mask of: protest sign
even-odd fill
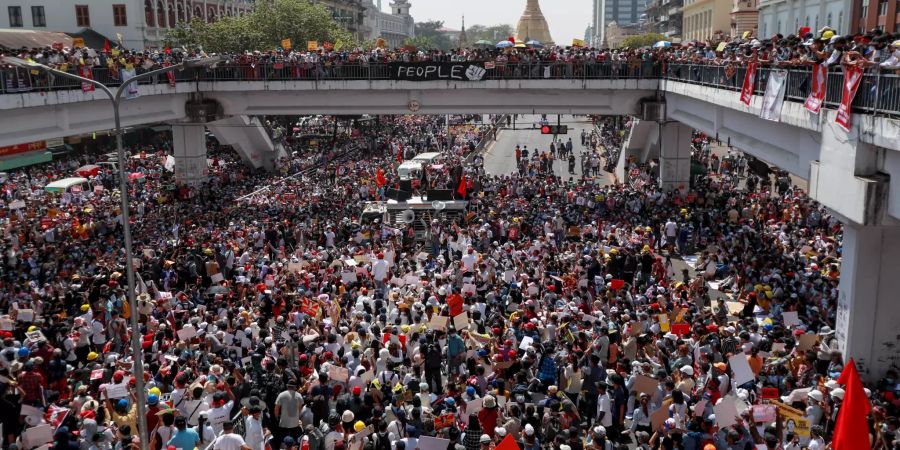
[[[759,423],[770,423],[776,421],[776,406],[769,404],[764,405],[753,405],[751,408],[753,421]]]
[[[187,324],[180,329],[176,332],[179,339],[183,341],[186,341],[191,339],[197,335],[197,332],[193,325]]]
[[[635,378],[632,390],[639,393],[645,393],[651,395],[655,394],[658,388],[659,382],[658,380],[641,374],[638,374]]]
[[[782,316],[785,327],[792,328],[801,324],[799,319],[798,312],[794,311],[787,311],[782,314]]]
[[[340,382],[344,383],[349,381],[349,368],[331,365],[328,370],[329,379]]]
[[[440,438],[428,436],[420,436],[417,443],[417,450],[446,450],[450,441],[447,439]]]
[[[431,319],[427,325],[428,329],[439,331],[447,331],[447,325],[449,321],[449,317],[444,316],[440,316],[434,315]]]
[[[723,397],[719,403],[714,406],[714,412],[717,424],[718,424],[719,428],[725,428],[736,423],[736,421],[738,414],[735,398],[731,397]]]
[[[464,329],[468,327],[469,321],[468,314],[465,312],[453,317],[453,325],[456,330],[460,330]]]
[[[737,355],[731,356],[728,361],[730,367],[734,375],[735,386],[740,386],[755,379],[754,375],[745,354],[741,353]]]

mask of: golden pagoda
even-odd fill
[[[542,13],[538,0],[527,0],[526,8],[519,20],[516,33],[516,41],[525,42],[532,40],[536,40],[547,46],[553,45],[553,41],[551,37],[548,25],[546,20]]]

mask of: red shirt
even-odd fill
[[[27,403],[42,402],[42,389],[45,385],[45,377],[38,372],[33,370],[27,372],[23,372],[17,377],[17,381],[24,391],[24,402]]]

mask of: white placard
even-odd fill
[[[427,325],[428,328],[432,330],[443,331],[447,330],[447,326],[449,321],[449,317],[443,316],[434,315],[431,319]]]
[[[197,332],[193,325],[187,324],[177,331],[177,334],[180,340],[185,341],[189,340],[196,336]]]
[[[24,201],[22,200],[16,200],[9,203],[8,206],[9,209],[22,209],[26,206]]]
[[[483,398],[480,398],[466,402],[466,415],[476,414],[482,409],[483,405]]]
[[[222,273],[216,273],[210,276],[212,283],[219,283],[223,281],[224,281],[224,277]]]
[[[475,295],[477,291],[475,285],[473,284],[464,284],[461,290],[463,294],[469,293],[473,295]]]
[[[468,313],[464,312],[463,313],[453,317],[453,322],[454,326],[457,331],[464,329],[468,327],[469,323]]]
[[[520,350],[524,350],[531,346],[533,344],[534,340],[531,336],[524,336],[521,341],[518,347]]]
[[[341,279],[344,284],[348,284],[357,282],[358,280],[357,275],[355,271],[344,271],[346,272],[341,272]]]
[[[515,270],[508,270],[503,273],[503,278],[504,282],[509,283],[513,282],[515,279],[515,274],[516,276]]]
[[[741,353],[729,358],[729,364],[734,374],[734,378],[735,386],[740,386],[755,379],[754,375],[745,354]]]
[[[419,436],[417,443],[417,450],[446,450],[450,441],[447,439],[439,438],[428,436]]]
[[[19,309],[17,312],[17,321],[32,323],[34,319],[34,311],[31,309]]]
[[[784,313],[783,311],[782,316],[785,327],[792,328],[801,324],[799,317],[798,312],[794,311],[789,311]]]
[[[734,402],[734,398],[724,397],[719,404],[714,406],[714,412],[719,428],[724,428],[735,424],[738,413],[736,406]]]
[[[23,442],[26,449],[30,449],[44,445],[53,440],[53,427],[49,424],[43,424],[26,429],[22,436]]]
[[[124,398],[128,396],[128,385],[124,382],[117,384],[111,385],[107,385],[106,389],[106,393],[109,399],[119,399]]]

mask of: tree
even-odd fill
[[[189,23],[180,22],[170,31],[165,42],[171,46],[194,48],[200,47],[209,52],[242,52],[246,50],[267,50],[280,46],[283,39],[290,39],[295,48],[306,48],[306,41],[333,42],[341,41],[345,47],[356,46],[351,33],[334,21],[330,12],[321,5],[311,3],[307,0],[269,0],[256,2],[253,11],[243,16],[223,18],[209,25],[197,19]]]
[[[649,47],[660,41],[667,40],[667,39],[664,35],[657,33],[649,33],[645,34],[630,36],[626,37],[622,42],[622,47],[635,48]]]
[[[419,49],[435,49],[437,48],[434,41],[431,37],[427,36],[417,36],[413,38],[407,38],[404,42],[404,46],[413,46]]]
[[[495,43],[501,40],[505,40],[511,36],[515,36],[515,31],[511,25],[504,24],[489,26],[475,25],[467,29],[467,35],[470,41],[474,43],[480,40],[486,40]]]
[[[419,22],[415,23],[415,37],[420,38],[429,39],[432,45],[430,48],[434,48],[442,50],[448,50],[453,46],[448,36],[438,30],[444,27],[444,22],[432,20],[433,21]]]

